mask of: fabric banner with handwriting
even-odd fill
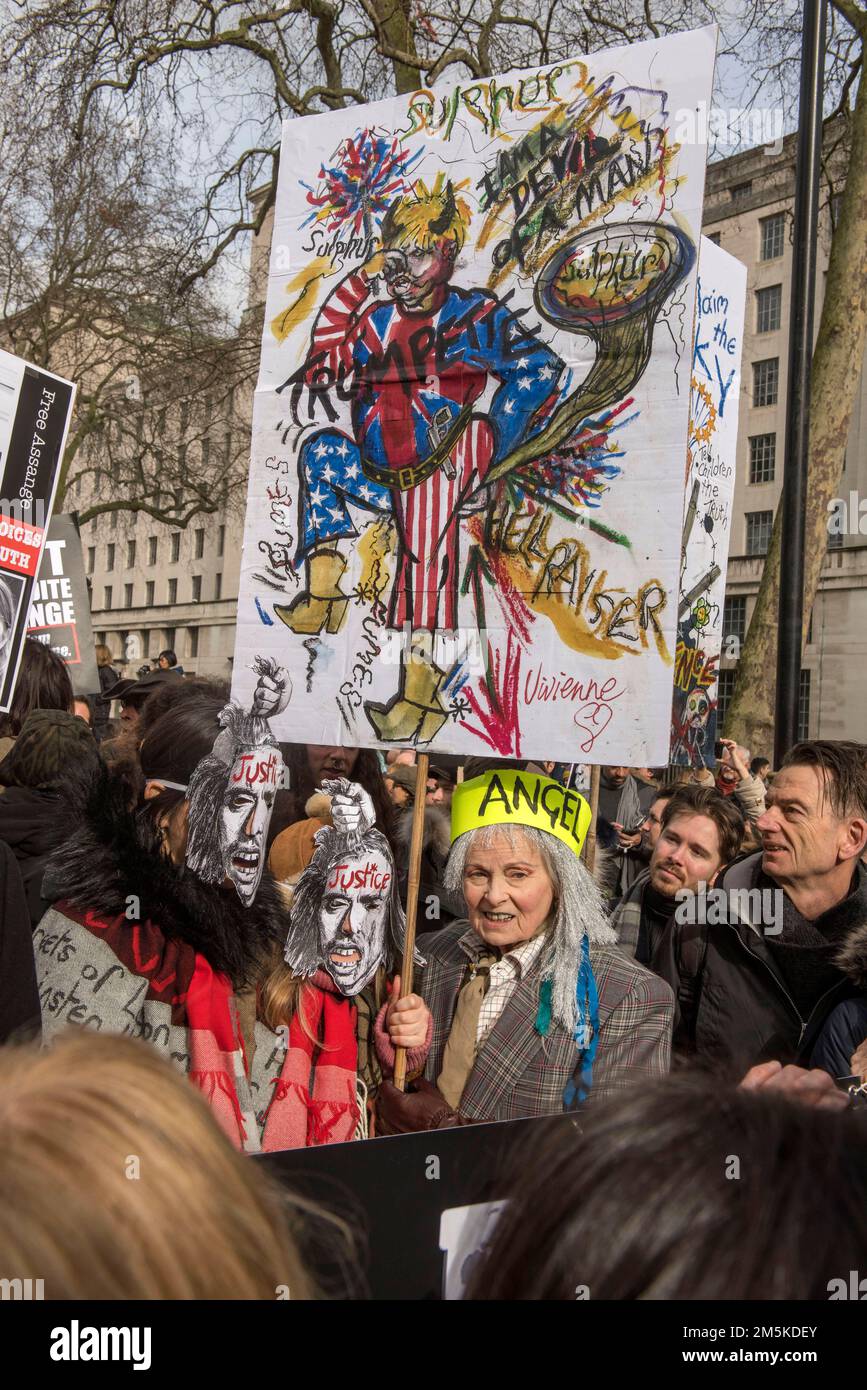
[[[672,719],[670,763],[699,768],[713,764],[717,725],[718,688],[726,578],[734,491],[747,273],[744,265],[703,236],[701,243],[695,322],[690,424],[681,559],[681,576]]]
[[[285,740],[363,746],[413,745],[435,752],[632,763],[666,761],[669,740],[697,254],[707,151],[695,111],[710,99],[716,30],[712,27],[537,68],[432,89],[285,124],[275,209],[243,551],[233,695],[247,701],[255,685],[255,658],[271,656],[289,669],[296,694],[274,731]]]

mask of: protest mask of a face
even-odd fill
[[[242,902],[248,907],[256,896],[267,856],[267,835],[276,791],[282,783],[283,764],[280,752],[272,746],[240,750],[230,770],[219,818],[219,834],[220,852],[227,880],[233,884]]]
[[[322,965],[343,995],[352,996],[362,990],[369,982],[384,959],[393,867],[391,859],[382,851],[363,851],[359,854],[349,852],[332,865],[328,873],[319,911],[319,934]]]

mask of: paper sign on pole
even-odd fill
[[[75,391],[74,384],[0,350],[0,712],[9,710],[27,628],[30,600],[38,572],[55,495]]]
[[[717,721],[718,666],[723,635],[722,628],[736,466],[737,437],[747,274],[746,266],[702,236],[696,306],[689,440],[681,560],[681,573],[670,758],[672,764],[700,768],[713,763]]]
[[[100,686],[92,632],[90,609],[80,535],[71,515],[56,515],[51,518],[37,581],[31,597],[27,635],[44,642],[67,664],[75,695],[99,693]]]
[[[667,760],[677,624],[678,562],[692,354],[691,330],[707,151],[695,110],[710,99],[715,43],[713,27],[554,64],[286,123],[280,161],[242,564],[233,694],[244,703],[253,695],[255,657],[274,657],[290,671],[295,697],[273,728],[288,740],[590,762]]]

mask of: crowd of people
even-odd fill
[[[277,1286],[311,1297],[317,1281],[302,1258],[310,1223],[323,1223],[352,1265],[351,1233],[268,1183],[245,1155],[576,1110],[578,1129],[539,1130],[539,1141],[471,1284],[471,1298],[574,1298],[579,1284],[596,1297],[826,1297],[825,1284],[867,1256],[867,1138],[859,1101],[867,1075],[867,747],[854,742],[800,742],[778,767],[724,738],[715,770],[603,767],[594,822],[571,765],[436,757],[422,783],[415,752],[272,744],[287,773],[273,795],[237,783],[233,770],[269,742],[260,719],[226,715],[227,684],[182,673],[172,651],[129,678],[119,676],[108,648],[97,649],[101,691],[77,701],[64,664],[40,643],[27,640],[12,708],[0,721],[0,1117],[0,1247],[20,1269],[43,1271],[53,1297],[274,1297]],[[412,824],[423,798],[421,872],[413,883],[418,937],[412,992],[401,989]],[[213,1233],[214,1261],[203,1264],[182,1247],[191,1228]],[[146,1180],[124,1187],[118,1155],[142,1154]],[[633,1207],[638,1186],[660,1215],[652,1241]],[[724,1166],[738,1152],[746,1176],[737,1195]],[[799,1239],[817,1252],[808,1273],[795,1257]],[[66,1256],[85,1228],[87,1251],[73,1268]],[[398,1055],[405,1056],[408,1083],[394,1084]]]

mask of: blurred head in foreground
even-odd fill
[[[185,1078],[145,1043],[71,1027],[49,1050],[7,1047],[0,1050],[0,1278],[43,1279],[45,1299],[308,1299],[313,1293],[294,1241],[303,1205],[273,1186],[257,1164],[235,1152],[220,1132],[207,1105]]]
[[[577,1124],[541,1122],[531,1151],[522,1152],[508,1203],[465,1296],[475,1300],[724,1299],[742,1300],[827,1299],[850,1270],[863,1268],[867,1239],[867,1128],[858,1112],[833,1112],[808,1107],[783,1096],[735,1089],[696,1075],[669,1078],[600,1104]]]

